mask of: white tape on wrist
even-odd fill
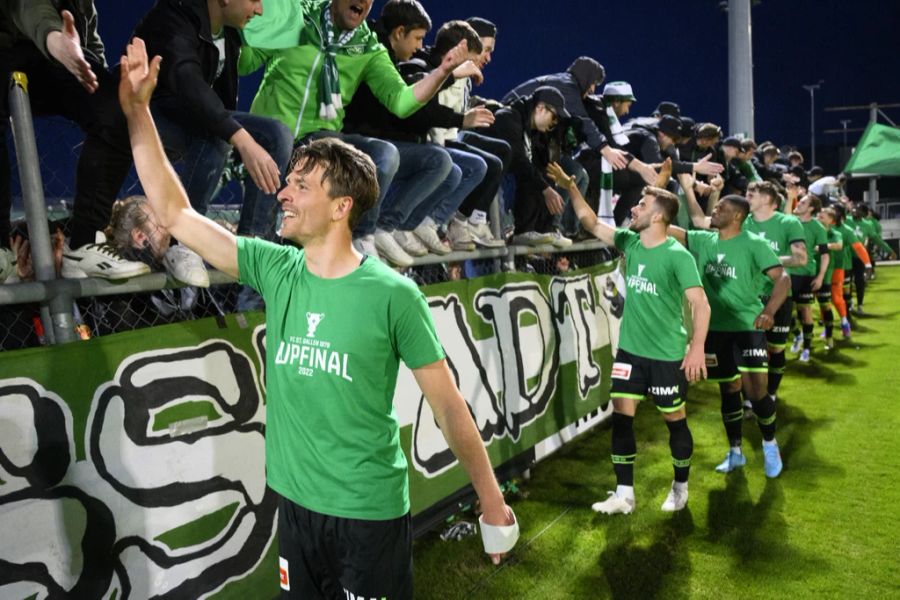
[[[515,516],[511,508],[510,508],[514,521],[512,525],[506,526],[495,526],[485,523],[483,513],[479,518],[480,530],[485,552],[489,554],[500,554],[505,553],[512,549],[516,543],[519,537],[519,525]]]

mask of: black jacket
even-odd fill
[[[236,29],[225,27],[225,63],[221,75],[216,79],[219,58],[218,51],[213,41],[206,0],[158,0],[136,27],[133,35],[141,37],[146,43],[149,56],[159,55],[163,57],[158,85],[153,98],[154,107],[163,111],[166,116],[190,129],[197,129],[228,141],[241,127],[230,113],[236,109],[238,86],[237,62],[241,43],[240,34]]]
[[[643,162],[650,164],[660,164],[668,157],[674,156],[668,152],[664,155],[660,147],[657,136],[657,131],[655,127],[649,127],[637,126],[625,131],[630,140],[624,149]],[[673,175],[693,172],[693,163],[679,160],[672,160],[672,171]]]
[[[428,130],[435,127],[446,128],[461,128],[463,123],[463,115],[441,104],[436,95],[423,107],[406,119],[400,119],[388,110],[372,93],[368,85],[362,82],[347,108],[342,131],[390,140],[420,143],[427,141]],[[426,76],[434,67],[435,56],[429,49],[419,52],[412,60],[397,64],[394,55],[389,53],[399,72],[407,84],[413,84]],[[444,87],[453,84],[453,79],[449,78]]]
[[[97,16],[92,0],[0,0],[0,48],[11,48],[17,44],[27,40],[34,44],[46,58],[53,60],[46,49],[46,37],[51,31],[62,31],[61,10],[68,10],[72,13],[86,58],[94,60],[105,67],[106,63],[103,44],[97,31]]]
[[[549,158],[546,154],[546,145],[537,144],[538,132],[531,130],[531,118],[534,107],[534,100],[529,96],[518,100],[496,112],[494,123],[488,128],[478,131],[485,135],[506,141],[512,149],[509,171],[515,178],[518,186],[526,186],[536,190],[543,190],[551,186],[540,169],[548,164]],[[528,153],[526,143],[532,148],[531,157]]]
[[[510,104],[516,100],[531,95],[538,86],[550,86],[556,88],[563,94],[567,110],[572,117],[573,126],[581,141],[585,142],[591,149],[599,150],[609,144],[607,138],[598,128],[585,107],[583,98],[590,84],[594,82],[599,74],[591,72],[583,72],[593,70],[593,65],[585,64],[575,61],[566,72],[536,77],[521,84],[505,95],[502,100],[504,104]]]

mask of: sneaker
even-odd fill
[[[413,259],[397,242],[392,233],[381,229],[377,229],[374,235],[374,244],[380,257],[400,267],[408,267],[413,265]]]
[[[163,259],[163,263],[167,271],[173,278],[190,286],[209,288],[209,276],[201,257],[185,246],[181,244],[170,246]]]
[[[359,252],[365,255],[371,256],[377,259],[380,258],[378,251],[375,245],[375,239],[373,234],[368,234],[353,239],[353,245]]]
[[[661,507],[661,510],[665,512],[675,512],[684,509],[687,503],[688,497],[688,488],[686,483],[682,485],[678,485],[674,482],[664,502]]]
[[[592,510],[599,513],[608,514],[615,514],[619,513],[626,514],[633,512],[635,504],[634,500],[618,496],[615,492],[608,492],[609,497],[605,501],[592,504]]]
[[[572,245],[573,243],[572,239],[564,236],[558,231],[554,231],[549,234],[552,238],[551,242],[555,247],[560,248],[566,248]]]
[[[413,257],[418,257],[428,255],[428,249],[411,231],[395,230],[393,233],[394,238],[401,248],[409,255]]]
[[[803,340],[802,335],[795,335],[790,351],[793,353],[797,353],[801,351]]]
[[[431,218],[427,217],[421,224],[414,229],[412,233],[425,245],[430,252],[440,255],[445,255],[453,251],[449,243],[441,239],[438,233],[437,226]]]
[[[541,233],[534,231],[530,231],[514,235],[513,242],[518,245],[528,245],[535,246],[552,244],[553,240],[553,236],[549,233]]]
[[[507,246],[503,239],[497,239],[493,234],[487,222],[481,223],[475,225],[468,221],[467,225],[476,244],[483,247],[490,248],[499,248]]]
[[[754,418],[755,414],[753,410],[752,404],[749,400],[745,400],[743,404],[743,417],[745,420]]]
[[[824,347],[826,350],[830,350],[834,348],[834,342],[833,338],[829,337],[825,339],[824,343]]]
[[[470,229],[465,221],[454,218],[452,218],[447,231],[447,236],[453,250],[462,251],[474,251],[476,247],[475,239]]]
[[[75,250],[64,247],[61,273],[63,278],[74,279],[92,277],[98,277],[110,280],[116,280],[127,279],[151,272],[150,267],[143,262],[126,260],[113,246],[107,244],[103,233],[97,232],[97,243],[87,244]]]
[[[770,478],[778,477],[783,468],[783,464],[778,446],[776,442],[769,444],[763,442],[764,462],[765,475]]]
[[[733,449],[729,449],[729,450],[724,461],[715,467],[715,471],[721,473],[728,473],[742,467],[746,464],[746,458],[743,454],[738,452]]]
[[[841,331],[844,338],[845,339],[850,339],[851,335],[851,327],[848,321],[845,323],[841,323]]]
[[[4,283],[15,271],[17,262],[15,253],[11,250],[7,248],[0,248],[0,284]]]
[[[854,307],[853,312],[858,315],[867,315],[868,313],[864,311],[863,306],[858,304]]]
[[[803,350],[800,355],[799,360],[800,362],[804,362],[805,363],[810,361],[810,350],[808,349],[803,349]]]

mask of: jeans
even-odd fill
[[[390,231],[403,228],[414,212],[424,213],[413,227],[433,211],[442,198],[436,197],[434,193],[447,178],[453,166],[453,162],[444,148],[435,144],[396,141],[392,142],[399,152],[400,160],[399,168],[387,193],[377,223],[378,228]]]
[[[374,161],[379,188],[379,194],[376,204],[363,215],[353,232],[353,237],[358,237],[373,234],[381,211],[384,205],[386,194],[400,166],[400,155],[397,148],[390,142],[357,134],[347,134],[340,132],[322,130],[309,134],[302,141],[310,141],[327,137],[336,137],[352,145],[370,157]]]
[[[153,115],[166,151],[172,161],[183,161],[182,181],[192,206],[202,214],[206,214],[233,146],[226,141],[186,127],[157,110]],[[232,116],[274,160],[282,177],[289,162],[293,146],[293,136],[287,127],[279,120],[235,111]],[[278,201],[275,194],[264,194],[249,176],[244,183],[244,193],[237,233],[274,239],[276,226]]]
[[[488,168],[486,161],[476,154],[449,147],[443,149],[449,154],[453,163],[451,172],[426,201],[422,202],[414,211],[400,229],[411,230],[418,226],[429,215],[438,225],[447,224],[463,202],[473,190],[484,178]]]
[[[487,170],[485,176],[464,201],[458,210],[468,217],[475,209],[488,213],[502,183],[504,171],[508,166],[511,159],[511,148],[506,141],[481,135],[470,131],[465,131],[459,133],[459,142],[447,142],[447,146],[479,155],[486,162]]]

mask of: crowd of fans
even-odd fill
[[[549,164],[558,162],[602,220],[622,226],[647,185],[657,185],[696,201],[703,211],[711,210],[710,196],[746,192],[751,183],[769,181],[782,199],[779,209],[789,214],[807,193],[824,205],[841,200],[843,181],[806,166],[799,152],[782,153],[773,143],[723,136],[720,126],[686,117],[675,102],[661,101],[651,115],[627,120],[637,93],[626,80],[606,81],[606,68],[591,57],[577,57],[564,71],[528,79],[496,101],[473,93],[487,75],[498,38],[497,25],[479,16],[438,26],[431,45],[424,43],[434,24],[417,0],[387,0],[377,19],[367,20],[373,0],[310,0],[265,4],[251,0],[215,4],[197,0],[158,0],[133,30],[163,61],[151,107],[167,153],[179,165],[182,181],[195,210],[206,213],[229,161],[239,162],[246,174],[237,234],[278,240],[278,191],[295,147],[324,136],[340,137],[369,155],[376,165],[380,190],[377,204],[354,228],[354,243],[359,250],[402,268],[413,265],[415,257],[515,244],[566,248],[584,236],[568,195],[546,172]],[[116,96],[118,73],[99,37],[93,1],[71,1],[61,13],[51,0],[0,5],[0,61],[5,75],[18,70],[29,75],[29,97],[36,115],[63,115],[86,132],[76,172],[74,208],[66,228],[68,240],[58,240],[61,276],[125,279],[154,270],[164,270],[177,280],[195,287],[207,287],[209,278],[199,257],[153,225],[153,217],[139,197],[115,201],[132,164],[128,129]],[[0,156],[0,279],[26,280],[28,245],[12,238],[9,156]],[[236,111],[238,78],[263,68],[264,75],[248,113]],[[147,300],[163,312],[174,315],[191,306],[192,292],[164,292]],[[850,210],[858,216],[862,244],[883,245],[876,220],[861,203]],[[514,226],[490,222],[490,206],[499,197]],[[865,278],[853,278],[858,293],[864,293]],[[259,306],[245,296],[239,308]],[[843,219],[839,209],[832,213],[835,226]],[[555,264],[552,271],[568,271],[568,265]],[[0,111],[10,113],[4,94]],[[668,158],[672,168],[659,175]]]

